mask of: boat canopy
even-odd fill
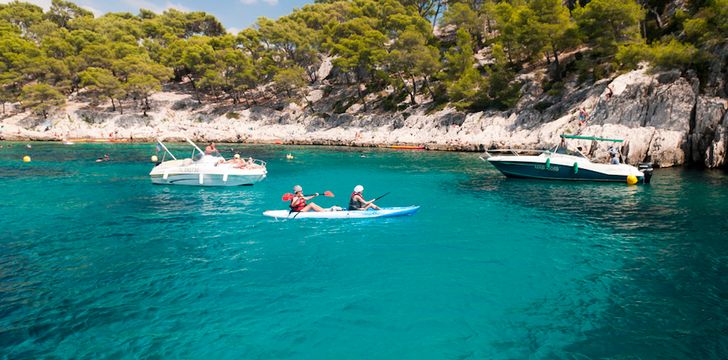
[[[597,137],[590,136],[572,135],[563,134],[562,133],[561,138],[567,139],[571,139],[590,140],[597,141],[618,142],[624,142],[624,140],[620,139],[613,139]]]

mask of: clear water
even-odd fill
[[[18,144],[3,143],[0,155],[0,358],[255,358],[540,359],[726,359],[728,354],[728,177],[725,173],[675,169],[657,171],[652,186],[507,180],[472,154],[262,146],[238,147],[245,154],[269,161],[269,179],[253,187],[223,189],[153,186],[148,179],[153,145],[87,145],[33,144],[31,151]],[[278,221],[260,216],[263,210],[285,208],[279,197],[297,183],[308,192],[332,190],[338,197],[315,199],[321,206],[344,205],[353,186],[362,183],[369,198],[391,190],[381,206],[423,205],[415,217],[350,221],[313,220]],[[95,158],[109,152],[114,161],[96,164]],[[34,158],[30,165],[19,162],[26,152]],[[284,158],[288,151],[297,156],[292,162]]]

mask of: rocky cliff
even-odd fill
[[[351,88],[336,88],[323,83],[310,87],[300,104],[275,102],[250,107],[214,104],[199,105],[188,93],[167,91],[152,95],[152,109],[146,117],[127,104],[127,113],[122,115],[104,107],[92,106],[79,97],[71,99],[63,111],[54,113],[46,120],[21,112],[1,119],[0,137],[7,140],[18,139],[57,140],[64,138],[119,138],[148,141],[158,137],[170,139],[192,138],[201,141],[212,140],[222,142],[275,142],[279,143],[366,146],[385,144],[420,144],[434,150],[480,151],[491,148],[544,148],[558,143],[560,134],[565,133],[623,138],[622,153],[629,163],[652,161],[658,166],[665,167],[695,162],[709,168],[725,167],[728,142],[728,101],[724,98],[700,94],[696,76],[677,72],[651,73],[644,68],[588,85],[567,81],[560,92],[544,92],[539,80],[543,74],[533,73],[521,75],[523,96],[513,111],[466,113],[447,108],[435,111],[426,105],[411,106],[396,112],[381,110],[382,106],[370,106],[366,112],[360,104],[347,104],[346,100],[355,98]],[[586,141],[576,141],[570,146],[586,148],[594,158],[606,158],[607,143],[594,146]],[[387,95],[386,91],[370,95],[369,100],[375,104]],[[580,108],[588,114],[583,124],[579,119]]]

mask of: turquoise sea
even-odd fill
[[[268,162],[269,178],[250,188],[208,188],[152,186],[149,179],[151,144],[63,146],[57,143],[33,143],[32,150],[19,143],[2,142],[0,160],[0,359],[72,358],[305,359],[728,359],[728,175],[724,172],[681,169],[657,169],[651,186],[508,180],[474,154],[338,148],[225,145]],[[413,217],[350,221],[312,220],[278,221],[261,216],[262,211],[287,207],[279,198],[298,183],[309,193],[331,190],[338,196],[314,200],[322,206],[345,205],[353,186],[362,183],[369,198],[391,191],[379,204],[387,206],[422,205],[420,212]],[[103,153],[110,153],[112,162],[94,163]],[[30,164],[20,162],[25,153],[33,157]],[[288,151],[297,157],[286,161]],[[172,149],[188,152],[179,144]]]

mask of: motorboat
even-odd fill
[[[609,164],[597,163],[593,162],[579,150],[568,150],[564,140],[571,139],[612,142],[616,144],[624,141],[620,139],[612,139],[588,136],[572,135],[561,135],[562,143],[548,150],[524,150],[518,149],[488,150],[481,158],[494,166],[507,177],[556,180],[575,180],[608,182],[649,183],[651,178],[653,169],[650,163],[643,163],[637,167],[627,164],[621,163],[617,160]],[[617,159],[618,152],[613,145],[613,156]]]
[[[153,184],[166,185],[212,186],[239,186],[252,185],[265,179],[267,173],[266,162],[252,158],[241,159],[237,156],[231,160],[227,160],[217,152],[207,154],[190,140],[185,139],[193,148],[191,158],[177,159],[162,142],[158,140],[157,145],[158,153],[163,152],[162,158],[150,172],[151,179]],[[166,160],[168,155],[172,160]]]

